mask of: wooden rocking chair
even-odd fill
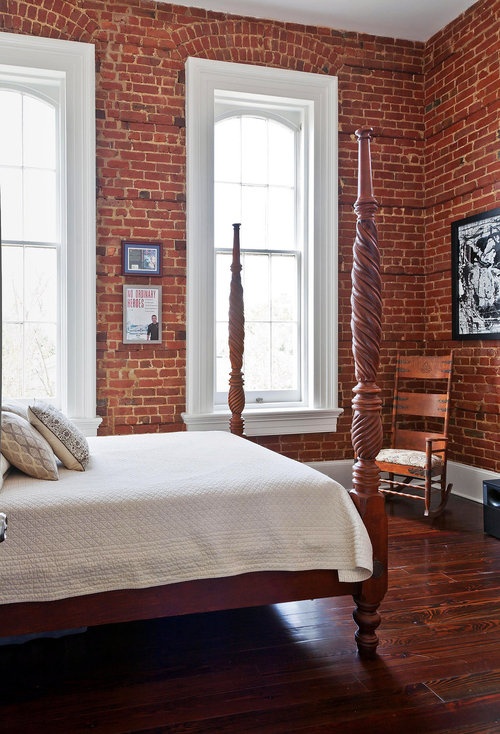
[[[386,494],[400,495],[424,501],[425,508],[424,515],[434,517],[444,510],[452,485],[446,484],[448,428],[452,366],[452,353],[445,356],[429,357],[422,356],[408,357],[399,355],[396,373],[392,414],[392,429],[391,448],[382,449],[376,457],[376,463],[381,472],[389,474],[387,478],[381,477],[379,490]]]

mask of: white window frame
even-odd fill
[[[214,407],[214,327],[213,157],[214,97],[222,91],[267,95],[285,99],[303,99],[312,102],[314,144],[312,208],[313,214],[311,225],[313,247],[310,286],[313,290],[313,324],[309,330],[313,340],[308,346],[310,369],[309,403],[291,407],[248,406],[244,412],[246,435],[275,435],[335,431],[338,417],[343,411],[338,407],[337,346],[337,246],[337,79],[330,76],[188,57],[186,64],[187,204],[187,411],[182,415],[188,430],[227,429],[230,411]]]
[[[66,185],[63,197],[66,204],[65,220],[66,231],[63,235],[67,245],[61,264],[64,283],[61,291],[63,295],[60,344],[61,352],[61,403],[58,407],[75,422],[86,435],[95,435],[101,419],[96,414],[96,301],[95,122],[95,52],[92,44],[4,33],[0,33],[0,66],[3,72],[11,71],[13,75],[36,74],[36,70],[53,70],[64,78],[64,88],[66,128],[66,163],[63,179]]]

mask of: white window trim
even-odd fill
[[[0,33],[0,64],[17,68],[52,69],[63,72],[65,76],[67,135],[67,260],[67,315],[62,342],[65,346],[63,365],[61,410],[71,418],[86,435],[95,435],[101,420],[96,414],[96,299],[95,124],[95,53],[93,44]]]
[[[194,58],[188,58],[186,65],[187,211],[187,409],[182,417],[189,430],[210,430],[228,428],[229,409],[217,410],[213,405],[213,368],[207,369],[207,363],[213,364],[214,337],[213,192],[210,173],[213,169],[214,91],[224,90],[266,94],[291,99],[309,99],[314,105],[314,213],[313,230],[314,252],[313,280],[315,324],[312,349],[314,374],[309,405],[286,409],[274,407],[246,408],[244,414],[246,435],[275,435],[334,431],[342,410],[338,407],[337,349],[337,79],[330,76]]]

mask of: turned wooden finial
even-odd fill
[[[245,404],[244,382],[242,369],[244,346],[244,315],[243,292],[241,278],[240,239],[240,224],[236,222],[233,226],[233,252],[231,268],[232,275],[231,280],[229,304],[229,349],[231,369],[229,384],[228,402],[231,413],[230,424],[230,432],[242,436],[244,431],[244,422],[242,415]]]

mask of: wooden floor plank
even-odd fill
[[[444,516],[431,522],[422,518],[419,504],[399,498],[388,503],[391,575],[389,591],[383,603],[379,655],[373,662],[359,659],[353,639],[352,600],[346,597],[103,627],[60,639],[36,639],[23,645],[0,646],[0,731],[10,734],[77,734],[90,731],[99,734],[318,734],[371,732],[375,734],[491,734],[500,732],[500,541],[483,533],[481,505],[452,496]]]

